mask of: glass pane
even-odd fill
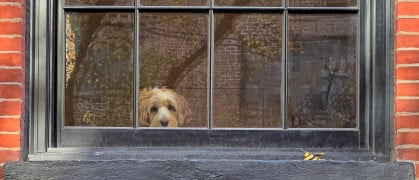
[[[357,6],[357,0],[289,0],[289,6],[302,7],[352,7]]]
[[[357,53],[356,41],[357,37],[357,15],[323,15],[319,14],[313,15],[302,15],[290,15],[289,24],[289,44],[288,48],[289,52],[288,65],[288,123],[290,127],[297,128],[356,128],[356,105],[357,93],[356,75]]]
[[[281,124],[281,56],[281,20],[282,16],[279,14],[215,14],[215,33],[214,37],[215,45],[214,70],[213,109],[213,127],[252,128],[268,128],[272,127],[279,128]]]
[[[132,114],[133,84],[133,65],[132,61],[133,39],[133,18],[132,14],[124,13],[68,13],[66,16],[66,35],[65,102],[65,125],[70,126],[133,126]]]
[[[281,4],[282,0],[214,0],[215,5],[218,6],[263,6],[281,6]]]
[[[207,127],[207,91],[208,31],[208,15],[195,13],[187,14],[163,13],[145,13],[140,15],[140,91],[139,124],[143,127],[161,127],[165,126],[172,127]],[[149,90],[154,87],[168,87],[164,89]]]
[[[208,5],[208,4],[207,0],[139,0],[141,5],[148,6],[204,6]]]
[[[128,6],[130,5],[134,5],[134,0],[66,0],[66,4],[69,5],[110,5],[108,6],[113,5],[120,6],[124,5]]]

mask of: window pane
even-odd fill
[[[214,127],[260,128],[280,127],[281,123],[281,110],[280,106],[281,82],[281,20],[282,16],[279,14],[215,14],[215,33],[214,38],[215,44],[214,71],[213,110]]]
[[[143,90],[140,94],[140,103],[139,124],[143,127],[151,126],[156,127],[165,126],[160,121],[169,121],[168,127],[207,127],[207,94],[208,26],[208,14],[186,13],[181,14],[171,13],[142,13],[140,18],[140,89]],[[165,86],[174,92],[164,91],[165,92],[157,91],[152,92],[144,91],[144,89]],[[146,96],[155,96],[154,100],[146,98]],[[170,105],[176,110],[171,110]]]
[[[352,7],[357,6],[357,0],[289,0],[289,6],[312,7]]]
[[[132,5],[134,4],[134,0],[67,0],[67,5],[121,5]]]
[[[140,0],[140,4],[142,5],[149,6],[203,6],[208,5],[208,4],[207,0]]]
[[[133,36],[133,18],[132,14],[126,13],[68,13],[66,16],[66,41],[65,112],[65,125],[72,126],[132,126],[133,122],[132,118],[133,80],[133,66],[132,62]]]
[[[352,128],[356,127],[356,103],[357,95],[356,72],[357,52],[356,48],[357,30],[357,15],[320,15],[299,15],[291,14],[289,21],[289,37],[288,82],[288,122],[290,127],[297,128]]]
[[[281,1],[283,0],[214,0],[215,5],[220,6],[281,6]]]

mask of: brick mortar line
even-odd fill
[[[0,115],[0,122],[1,120],[2,119],[20,119],[21,117],[21,115]]]
[[[398,84],[419,84],[419,80],[409,80],[397,79],[396,82]]]
[[[398,112],[397,111],[396,116],[419,116],[419,112]]]
[[[401,145],[397,145],[396,148],[397,149],[416,149],[414,150],[419,149],[419,145],[413,144],[405,144]]]
[[[22,7],[23,6],[22,3],[16,2],[0,2],[0,6],[9,6]]]
[[[20,132],[14,132],[4,131],[0,131],[0,135],[20,135]]]
[[[18,23],[23,21],[23,18],[0,18],[0,22],[5,22]]]
[[[9,150],[16,151],[20,151],[20,148],[19,147],[13,148],[0,147],[0,151]]]
[[[395,131],[398,133],[419,133],[419,128],[400,128]]]
[[[0,82],[0,85],[13,85],[11,86],[16,85],[22,87],[23,87],[23,84],[20,82]]]
[[[20,120],[21,116],[20,114],[4,114],[6,115],[1,115],[0,118],[0,122],[2,118],[8,118],[6,119],[14,118],[18,118],[18,116]]]
[[[397,96],[396,99],[407,100],[419,100],[419,96]]]
[[[0,35],[0,38],[10,38],[8,39],[17,38],[23,38],[23,36],[18,34],[7,34],[5,35]]]
[[[396,84],[419,84],[419,80],[398,80],[397,79]]]
[[[396,51],[419,51],[419,48],[413,47],[408,47],[404,48],[396,48]]]
[[[411,32],[403,31],[399,31],[395,34],[398,35],[406,35],[419,36],[419,32]]]
[[[0,102],[23,102],[22,99],[16,98],[0,98]]]
[[[400,15],[395,18],[399,19],[419,19],[419,15]]]
[[[399,68],[404,68],[415,67],[419,67],[419,63],[414,63],[410,64],[397,64],[396,67]]]
[[[20,66],[0,66],[0,69],[16,69],[20,70],[23,68]]]
[[[399,0],[396,2],[419,2],[419,0]]]
[[[22,51],[0,51],[0,54],[23,54]]]

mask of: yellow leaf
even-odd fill
[[[91,116],[90,111],[86,111],[83,115],[83,121],[88,124],[90,122],[91,118]]]

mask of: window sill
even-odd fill
[[[56,148],[48,152],[30,156],[29,161],[6,163],[4,170],[4,179],[125,179],[279,179],[388,179],[414,179],[414,164],[405,162],[384,162],[372,161],[373,157],[367,152],[347,150],[325,150],[324,158],[329,160],[311,161],[304,161],[302,152],[297,149],[242,149],[220,148],[126,148],[73,148]]]

